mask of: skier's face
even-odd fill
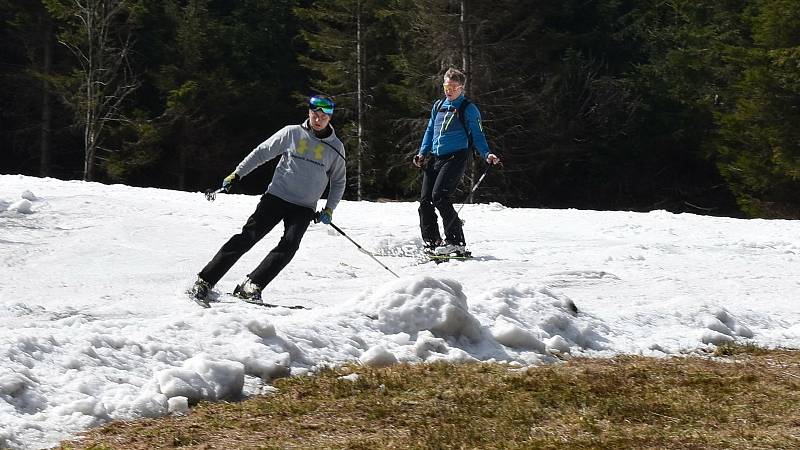
[[[325,129],[328,125],[331,117],[327,114],[321,111],[309,110],[309,122],[312,129],[316,131],[321,131]]]
[[[443,88],[446,96],[448,100],[452,101],[458,98],[461,94],[463,90],[463,85],[459,83],[448,78],[444,78]]]

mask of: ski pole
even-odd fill
[[[337,232],[346,238],[357,247],[359,251],[369,256],[375,261],[388,271],[394,275],[395,277],[400,278],[397,274],[384,264],[379,261],[372,253],[363,248],[351,238],[342,230],[332,222],[329,225],[334,228]]]
[[[465,200],[470,203],[475,192],[489,172],[491,165],[487,165],[486,169],[472,188],[469,194]],[[458,210],[456,211],[456,215],[450,220],[444,228],[446,234],[448,228],[453,224],[456,219],[466,203],[462,203]]]
[[[487,175],[492,165],[487,165],[485,170],[471,190],[467,198],[467,202],[471,204],[475,192],[482,182]],[[463,202],[457,213],[458,214],[465,204]]]

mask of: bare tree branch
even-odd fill
[[[128,59],[133,46],[130,29],[127,25],[127,10],[126,0],[75,0],[69,5],[61,5],[72,9],[65,14],[65,18],[72,18],[73,29],[61,34],[59,42],[73,53],[80,65],[81,80],[70,102],[78,112],[79,124],[84,128],[84,180],[93,180],[98,150],[104,149],[103,144],[106,138],[106,128],[111,124],[124,122],[123,103],[140,86]]]

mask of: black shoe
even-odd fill
[[[263,304],[261,296],[262,287],[254,283],[248,278],[245,281],[235,287],[233,295],[245,301],[250,303]]]
[[[194,302],[202,307],[209,308],[210,306],[208,298],[211,289],[211,285],[203,279],[198,277],[198,278],[192,287],[190,291],[191,296]]]

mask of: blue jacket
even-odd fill
[[[468,145],[468,137],[465,129],[457,115],[458,107],[464,99],[463,94],[452,102],[445,98],[438,111],[431,110],[431,114],[418,154],[425,156],[430,153],[436,156],[442,156],[466,149]],[[480,112],[474,103],[470,102],[465,111],[465,121],[472,134],[473,144],[485,160],[490,152],[488,145],[482,129]]]

